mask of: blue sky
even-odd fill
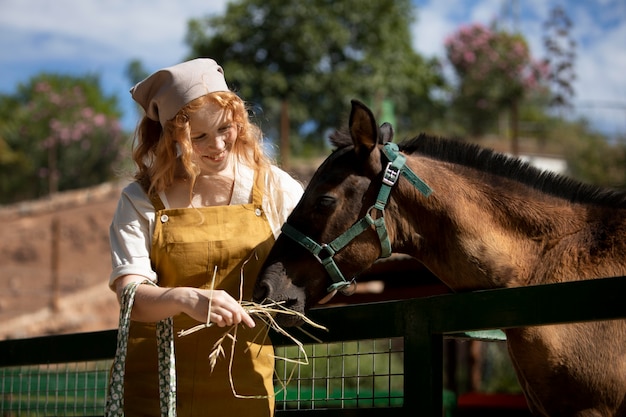
[[[130,130],[135,126],[137,116],[128,93],[130,85],[123,72],[129,60],[138,59],[151,71],[179,62],[188,52],[184,39],[187,21],[191,18],[224,12],[227,0],[0,0],[0,93],[14,93],[18,84],[41,72],[65,73],[78,75],[99,74],[105,94],[117,96],[125,113],[123,125]],[[577,112],[586,116],[596,128],[610,134],[626,134],[626,0],[414,0],[417,10],[417,18],[412,28],[413,44],[416,50],[426,56],[443,57],[443,40],[463,24],[478,22],[488,24],[497,17],[503,17],[510,28],[519,30],[527,39],[534,57],[543,57],[542,27],[553,5],[563,5],[574,24],[573,34],[578,44],[576,67],[577,79],[575,84]]]

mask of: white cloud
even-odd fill
[[[626,22],[615,30],[607,31],[603,37],[599,37],[590,42],[588,46],[578,54],[577,61],[579,72],[579,80],[578,84],[585,95],[580,98],[589,99],[599,99],[619,96],[625,97],[626,54],[620,52],[624,47],[626,39]]]
[[[37,0],[3,0],[0,4],[0,25],[5,33],[11,33],[20,40],[30,36],[31,42],[10,54],[8,50],[0,54],[2,62],[22,59],[31,60],[33,56],[56,57],[72,57],[79,58],[86,52],[88,59],[99,60],[136,57],[148,62],[163,62],[172,63],[185,56],[184,39],[188,20],[225,11],[226,0],[215,1],[197,0],[178,2],[163,0],[118,0],[96,1],[58,0],[53,1]],[[45,39],[45,45],[37,43],[36,39]],[[90,44],[91,48],[81,47]]]
[[[468,22],[481,22],[487,24],[491,23],[493,21],[502,13],[503,3],[501,0],[483,0],[475,3],[474,7],[470,9],[470,12]],[[458,8],[458,4],[455,6]]]
[[[454,30],[454,25],[441,13],[433,8],[420,8],[417,13],[417,17],[412,27],[413,47],[418,51],[428,57],[443,57],[443,39]]]

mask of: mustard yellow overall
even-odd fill
[[[209,288],[215,274],[215,289],[223,289],[239,300],[241,280],[243,278],[243,300],[250,300],[254,283],[261,266],[274,242],[274,238],[262,206],[264,176],[257,174],[251,204],[197,208],[165,209],[159,197],[154,198],[156,220],[151,257],[161,287],[187,286]],[[257,320],[257,325],[253,330],[238,326],[232,367],[229,373],[232,341],[227,337],[222,345],[226,356],[219,358],[212,373],[208,357],[216,341],[229,329],[215,326],[181,337],[176,333],[199,324],[182,313],[174,318],[177,389],[177,413],[178,417],[197,416],[272,416],[274,409],[273,386],[272,382],[274,366],[273,348],[265,336],[265,326]],[[130,328],[125,380],[125,416],[159,416],[158,366],[155,325],[132,322]],[[261,396],[261,399],[236,398],[231,387],[231,374],[236,394],[243,396]]]

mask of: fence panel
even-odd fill
[[[626,318],[626,304],[622,301],[626,290],[626,277],[604,279],[519,288],[490,290],[459,294],[449,294],[417,299],[315,309],[308,314],[313,320],[328,327],[329,331],[315,330],[309,331],[323,343],[302,337],[311,360],[310,365],[298,367],[290,379],[289,365],[283,369],[279,381],[290,381],[287,391],[279,392],[277,398],[277,417],[304,413],[310,416],[406,416],[411,415],[442,416],[442,346],[444,337],[466,337],[467,332],[525,326]],[[115,352],[116,330],[100,332],[0,341],[1,412],[5,415],[102,415],[109,365]],[[298,355],[290,340],[273,334],[273,340],[285,356]]]

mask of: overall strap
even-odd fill
[[[252,203],[256,206],[261,206],[262,204],[265,191],[265,184],[267,176],[267,170],[255,170],[253,187],[252,194]]]
[[[156,211],[164,210],[165,206],[158,194],[158,193],[149,193],[150,182],[149,178],[145,177],[138,181],[150,199]]]

